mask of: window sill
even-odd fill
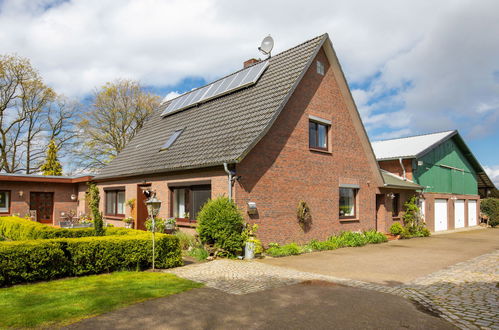
[[[357,218],[342,218],[340,217],[339,221],[342,222],[358,222],[361,221]]]
[[[187,222],[177,221],[177,227],[190,228],[196,228],[198,226],[197,222]]]
[[[323,153],[328,154],[332,154],[332,152],[326,149],[321,149],[317,148],[309,147],[309,150],[313,152]]]
[[[105,220],[106,219],[113,220],[122,220],[126,217],[124,215],[122,216],[118,216],[104,215]]]

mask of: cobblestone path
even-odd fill
[[[231,294],[244,294],[302,282],[308,280],[319,280],[328,281],[343,285],[373,290],[398,295],[415,301],[438,314],[443,318],[462,329],[490,329],[499,330],[499,290],[497,286],[499,282],[499,250],[464,262],[459,263],[403,285],[395,287],[389,287],[377,284],[294,270],[287,268],[269,265],[254,261],[220,260],[171,269],[164,271],[195,281],[205,283],[206,286],[224,291]]]

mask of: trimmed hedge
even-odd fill
[[[0,242],[0,286],[43,280],[49,280],[69,276],[77,276],[123,270],[140,270],[149,268],[152,263],[152,247],[151,234],[144,233],[140,235],[128,236],[109,236],[36,240],[13,242]],[[156,234],[156,267],[161,268],[168,268],[182,265],[181,251],[178,238],[172,235]]]
[[[95,236],[95,232],[94,228],[76,228],[72,229],[51,227],[47,225],[22,218],[11,216],[7,217],[0,217],[0,235],[8,239],[16,241],[38,239],[71,238]],[[114,235],[140,235],[145,232],[131,229],[110,227],[112,228],[106,228],[105,235],[109,236]]]

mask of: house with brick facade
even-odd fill
[[[470,150],[457,130],[373,142],[372,146],[377,158],[380,167],[383,171],[415,183],[421,186],[420,206],[429,230],[434,232],[475,226],[479,224],[479,210],[480,196],[485,197],[494,189],[494,185]],[[393,204],[398,203],[408,196],[396,195]],[[395,206],[396,210],[392,216],[393,220],[397,221],[399,207]]]
[[[32,216],[35,221],[52,225],[57,225],[66,218],[67,214],[72,214],[76,216],[89,213],[85,198],[85,194],[87,190],[87,184],[93,177],[87,175],[77,176],[50,176],[0,173],[0,216],[17,215],[22,217],[27,216]]]
[[[196,216],[202,205],[210,198],[222,195],[232,198],[245,215],[247,222],[259,224],[259,236],[264,243],[303,242],[313,239],[324,239],[338,231],[376,229],[383,230],[387,220],[377,218],[381,195],[401,191],[411,196],[422,186],[386,172],[381,172],[329,37],[325,34],[264,60],[247,60],[241,70],[171,100],[165,100],[124,150],[94,178],[101,193],[101,206],[106,222],[122,227],[122,218],[132,216],[135,220],[134,228],[143,229],[147,215],[143,190],[154,189],[162,202],[159,217],[176,217],[181,230],[193,230],[196,226]],[[311,209],[312,223],[308,230],[303,231],[297,220],[296,212],[299,201],[305,201]]]

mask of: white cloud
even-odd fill
[[[177,91],[171,91],[173,92],[169,92],[164,98],[163,101],[167,101],[177,97],[177,96],[181,95],[181,93]]]
[[[484,169],[487,174],[493,182],[497,188],[498,186],[499,188],[499,165],[495,165],[497,166],[484,166]]]
[[[236,2],[228,0],[183,1],[137,0],[111,0],[33,1],[6,0],[0,3],[0,53],[14,53],[30,58],[47,82],[58,91],[71,96],[82,96],[108,81],[121,77],[140,80],[143,85],[173,86],[185,78],[195,76],[210,80],[239,68],[244,60],[260,55],[256,49],[261,39],[271,33],[276,43],[274,54],[324,32],[329,33],[349,81],[362,85],[371,77],[375,77],[368,88],[356,89],[353,93],[369,131],[387,129],[394,131],[382,134],[412,133],[458,128],[468,136],[481,136],[492,133],[499,121],[499,21],[496,14],[499,10],[499,2],[492,0],[472,1],[441,0],[437,6],[431,1],[408,2],[395,0],[377,1],[315,1],[306,6],[300,1],[268,1]]]

